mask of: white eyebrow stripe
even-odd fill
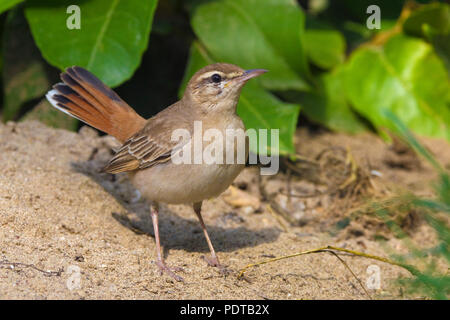
[[[215,74],[220,74],[218,75],[224,76],[225,74],[223,72],[219,71],[211,71],[201,75],[201,77],[199,77],[199,80],[203,80],[210,77]]]
[[[229,78],[228,80],[242,75],[243,73],[244,72],[236,71],[231,73],[225,74],[224,72],[216,70],[214,70],[209,72],[208,72],[201,75],[198,79],[198,80],[202,81],[210,77],[215,74],[219,74],[221,76],[225,78]]]
[[[244,73],[240,72],[232,72],[234,73],[229,73],[227,76],[231,78],[237,77],[242,75]]]

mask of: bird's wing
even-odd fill
[[[146,125],[138,132],[125,142],[115,155],[102,170],[103,172],[116,173],[147,168],[162,163],[168,162],[175,151],[181,150],[183,142],[171,140],[173,130],[181,128],[191,131],[192,124],[189,121],[190,116],[183,115],[183,112],[178,112],[179,106],[173,105],[147,121]],[[167,112],[172,108],[172,112]]]

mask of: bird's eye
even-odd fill
[[[221,82],[222,79],[220,75],[218,74],[213,74],[211,78],[211,79],[214,83],[218,83]]]

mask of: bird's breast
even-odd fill
[[[226,121],[204,122],[202,129],[201,147],[199,147],[199,137],[195,137],[195,132],[183,151],[192,153],[183,159],[180,155],[177,161],[169,160],[168,162],[137,171],[131,174],[131,179],[133,183],[143,196],[150,200],[172,204],[197,202],[214,197],[225,191],[244,167],[248,154],[248,142],[245,136],[244,126],[240,118],[236,117]]]

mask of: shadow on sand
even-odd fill
[[[130,201],[131,196],[125,197],[124,193],[131,195],[135,194],[135,189],[127,179],[121,179],[120,185],[113,175],[99,172],[103,164],[93,159],[86,162],[71,163],[74,170],[91,178],[105,190],[118,200],[127,212],[123,213],[112,212],[112,217],[123,226],[138,234],[154,236],[153,226],[150,215],[148,202],[142,199],[137,202]],[[192,219],[187,219],[171,212],[167,206],[161,204],[159,218],[159,223],[161,243],[164,248],[164,257],[172,249],[181,249],[190,252],[209,252],[201,227],[191,207],[192,213]],[[263,243],[275,242],[281,231],[276,227],[265,228],[255,231],[242,226],[230,228],[206,224],[212,242],[217,252],[231,252],[240,248],[253,247]],[[134,213],[131,218],[129,213]]]

